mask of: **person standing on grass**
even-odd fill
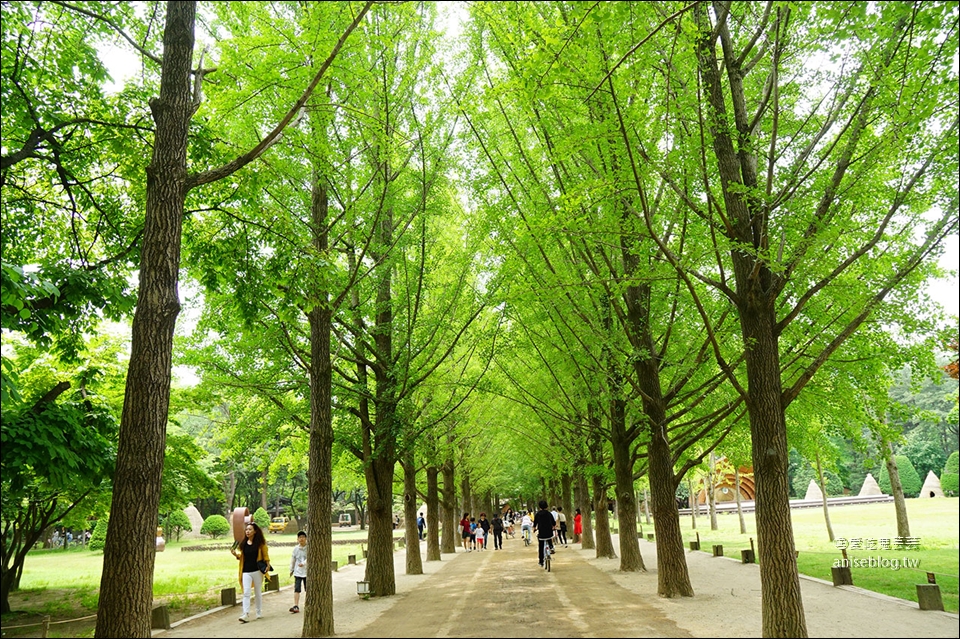
[[[307,572],[306,566],[307,558],[307,536],[305,531],[299,531],[297,535],[298,546],[294,547],[291,557],[290,570],[290,576],[294,577],[295,581],[294,592],[294,605],[288,610],[292,613],[300,613],[299,602],[301,592],[305,587]]]
[[[247,623],[249,618],[251,591],[255,592],[256,619],[262,619],[262,586],[264,574],[270,569],[270,561],[265,538],[261,529],[256,523],[251,522],[245,526],[245,539],[239,543],[238,548],[232,548],[231,552],[239,561],[239,577],[243,592],[243,614],[239,619],[241,623]],[[260,565],[267,567],[267,571],[261,571]]]

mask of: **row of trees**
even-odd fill
[[[949,3],[546,3],[472,3],[459,43],[437,50],[436,7],[429,3],[210,4],[182,2],[143,6],[53,2],[4,4],[4,137],[3,166],[4,328],[78,360],[84,333],[100,314],[128,317],[135,298],[126,278],[136,268],[138,285],[115,468],[105,553],[97,636],[147,636],[151,600],[153,514],[161,510],[171,397],[173,356],[203,375],[190,410],[215,427],[225,504],[232,504],[244,472],[257,469],[261,487],[305,473],[310,530],[327,530],[336,474],[360,474],[369,518],[368,580],[377,596],[395,592],[391,540],[396,471],[401,475],[409,574],[422,571],[414,514],[422,494],[435,526],[428,528],[427,561],[453,550],[456,512],[544,494],[567,509],[594,503],[585,544],[614,557],[606,504],[612,495],[624,530],[637,520],[636,480],[647,478],[658,541],[658,592],[662,597],[691,596],[674,496],[690,472],[723,453],[734,466],[754,466],[765,635],[805,636],[788,503],[790,445],[808,458],[830,458],[830,439],[872,438],[886,452],[899,436],[887,380],[909,360],[918,378],[932,372],[936,318],[922,294],[946,236],[957,231],[956,6]],[[312,562],[304,636],[333,634],[332,585],[325,561]],[[141,73],[115,92],[107,91],[99,43],[130,47],[142,57]],[[197,284],[203,301],[195,328],[175,340],[181,274]],[[645,569],[635,535],[620,536],[622,570]],[[310,535],[311,556],[329,556],[330,537]],[[4,360],[4,398],[17,392],[16,370]],[[2,475],[29,476],[29,458]]]

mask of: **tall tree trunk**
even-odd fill
[[[583,497],[580,501],[582,534],[581,537],[581,547],[588,550],[597,548],[594,536],[593,517],[593,502],[591,498],[590,489],[586,477],[581,475],[579,482],[580,483]]]
[[[333,590],[331,573],[332,549],[332,450],[334,438],[332,423],[332,363],[331,359],[332,313],[327,290],[317,290],[315,306],[308,312],[311,351],[310,366],[310,432],[308,478],[308,524],[310,532],[308,539],[308,555],[312,560],[306,563],[310,594],[305,601],[302,637],[330,636],[334,634]],[[317,255],[324,256],[328,251],[328,195],[320,175],[315,174],[311,205],[314,246]]]
[[[892,442],[882,440],[881,445],[884,455],[885,464],[887,469],[891,485],[891,491],[894,498],[898,535],[900,537],[910,537],[910,530],[902,483],[899,476],[898,468],[896,464]]]
[[[265,466],[261,472],[261,483],[260,506],[263,510],[268,512],[268,490],[269,468],[269,463],[265,462]]]
[[[178,287],[181,237],[187,173],[186,163],[189,123],[194,110],[190,87],[196,2],[168,2],[163,39],[163,60],[159,98],[150,102],[156,129],[151,163],[147,170],[146,211],[141,252],[138,299],[132,327],[132,343],[124,398],[111,509],[111,522],[106,539],[95,635],[99,637],[150,637],[156,525],[165,447],[165,429],[168,415],[174,327],[180,310]]]
[[[756,491],[756,515],[761,583],[763,634],[769,637],[807,637],[807,632],[801,596],[789,500],[788,451],[784,411],[781,405],[781,393],[779,355],[770,314],[757,323],[746,313],[743,319],[745,342],[752,345],[747,357],[749,392],[752,403],[750,418]]]
[[[396,593],[395,574],[393,556],[393,518],[392,514],[393,498],[392,492],[394,467],[393,455],[383,450],[378,457],[374,457],[367,466],[365,474],[368,493],[368,540],[369,548],[364,580],[369,582],[373,597],[390,596]]]
[[[473,506],[473,497],[470,485],[468,471],[465,466],[461,474],[461,484],[462,512],[467,512],[471,516],[476,516]]]
[[[687,480],[690,504],[692,525],[692,529],[696,531],[697,525],[697,518],[699,511],[698,497],[694,494],[692,481],[688,476]]]
[[[450,441],[448,441],[447,455],[441,468],[443,489],[441,496],[441,553],[455,553],[457,541],[456,539],[458,515],[457,511],[455,474],[453,454],[453,449]]]
[[[650,491],[645,488],[643,492],[644,513],[645,517],[645,523],[650,526],[651,522],[650,501]]]
[[[686,562],[676,497],[677,480],[674,475],[672,457],[663,420],[659,428],[651,428],[651,440],[648,446],[648,472],[650,480],[650,490],[653,503],[657,558],[658,596],[666,598],[689,597],[694,595]]]
[[[606,491],[601,476],[595,475],[592,478],[594,502],[594,510],[596,518],[596,558],[617,558],[611,537],[607,504]]]
[[[620,570],[626,572],[646,571],[640,550],[637,531],[636,516],[637,511],[633,487],[633,467],[631,451],[631,440],[626,437],[625,410],[625,401],[616,398],[612,401],[611,416],[611,441],[613,450],[615,485],[617,501],[617,515],[619,526]]]
[[[829,513],[827,492],[824,479],[820,457],[819,450],[816,453],[815,458],[817,469],[818,481],[820,486],[822,497],[822,502],[825,522],[830,542],[834,542],[835,538],[830,519]]]
[[[735,483],[735,496],[739,521],[740,531],[741,534],[746,534],[747,532],[742,506],[742,500],[740,490],[740,477],[738,468],[734,465]]]
[[[432,460],[426,469],[427,482],[426,511],[427,561],[441,561],[441,552],[439,532],[441,521],[438,484],[439,469]]]
[[[716,504],[716,459],[715,454],[711,452],[709,457],[708,476],[708,480],[706,483],[706,492],[708,499],[710,519],[711,530],[715,531],[718,530],[718,526]]]
[[[406,555],[406,574],[411,575],[423,574],[423,570],[419,539],[419,531],[417,525],[417,492],[415,458],[411,443],[407,442],[403,455],[404,459],[402,466],[404,478],[404,492],[403,501]]]
[[[224,480],[224,490],[226,509],[225,515],[229,520],[229,515],[232,511],[234,507],[233,505],[236,488],[236,471],[232,469]]]
[[[718,124],[727,121],[727,104],[716,59],[715,36],[722,31],[726,34],[726,25],[719,25],[715,34],[705,5],[696,5],[694,12],[700,31],[697,46],[698,66],[703,79],[705,97],[711,109],[710,128],[728,223],[726,231],[732,244],[731,255],[736,292],[734,297],[743,341],[747,378],[746,400],[749,413],[756,493],[756,514],[761,582],[762,632],[765,637],[808,637],[800,588],[789,502],[788,451],[779,353],[775,275],[758,256],[767,250],[769,236],[758,207],[766,204],[751,204],[750,195],[757,187],[756,158],[748,148],[749,137],[741,70],[726,66],[737,129]],[[736,150],[730,130],[741,134],[741,148]]]
[[[569,472],[564,472],[561,476],[561,501],[565,518],[565,522],[567,527],[568,537],[572,537],[573,521],[573,509],[572,478]]]

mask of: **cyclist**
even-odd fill
[[[533,521],[530,516],[528,512],[525,511],[521,520],[521,530],[523,538],[524,538],[525,544],[529,545],[530,542],[531,532],[533,525]]]
[[[547,510],[547,501],[541,500],[538,504],[540,510],[535,514],[533,524],[536,531],[537,530],[539,563],[542,567],[544,563],[544,552],[550,552],[550,542],[552,539],[556,525],[556,521],[551,512]]]

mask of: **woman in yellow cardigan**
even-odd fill
[[[255,590],[256,619],[262,618],[262,585],[265,571],[261,571],[260,566],[265,564],[270,570],[270,561],[266,541],[261,528],[256,524],[251,522],[245,526],[245,540],[240,543],[238,548],[231,549],[231,553],[239,560],[239,577],[243,592],[243,614],[239,619],[241,623],[249,622],[249,616],[251,589]]]

